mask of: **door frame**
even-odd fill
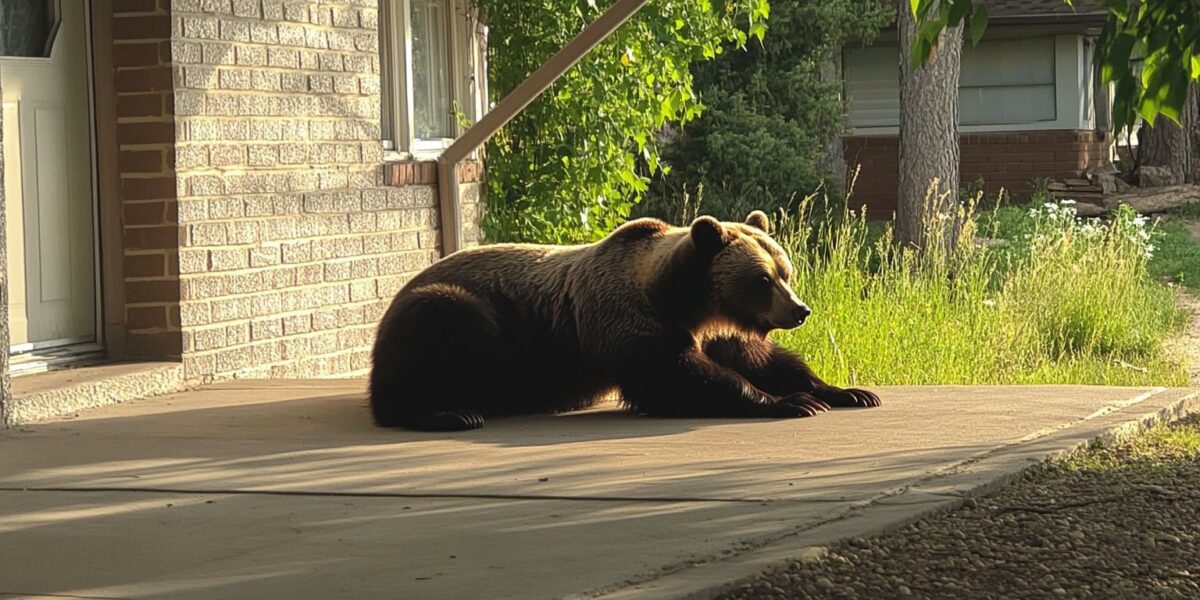
[[[90,9],[89,24],[92,87],[94,162],[95,217],[97,249],[97,296],[98,304],[97,337],[102,341],[107,359],[121,359],[127,355],[126,346],[127,329],[125,323],[124,256],[119,158],[120,150],[117,138],[115,71],[113,60],[113,0],[86,0]]]

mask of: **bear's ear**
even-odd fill
[[[721,223],[709,216],[702,216],[694,220],[691,225],[690,232],[691,238],[695,246],[702,251],[715,253],[722,249],[727,242],[727,233]]]
[[[756,228],[765,233],[770,233],[770,226],[767,215],[762,210],[755,210],[749,214],[745,221],[745,224]]]

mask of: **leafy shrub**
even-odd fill
[[[822,70],[838,57],[841,48],[849,39],[870,39],[896,15],[894,3],[858,0],[806,0],[773,3],[769,31],[762,41],[692,66],[695,88],[706,109],[701,117],[679,128],[666,131],[662,160],[672,168],[657,176],[643,203],[634,208],[637,215],[671,217],[675,197],[704,188],[706,212],[720,218],[736,218],[754,209],[786,209],[827,182],[830,175],[826,162],[830,142],[844,133],[845,114],[840,77],[822,77]]]

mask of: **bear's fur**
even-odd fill
[[[768,331],[801,325],[810,312],[788,285],[793,266],[780,246],[769,236],[767,216],[757,210],[743,223],[723,223],[701,216],[688,228],[673,227],[654,219],[633,220],[595,244],[576,246],[497,244],[454,253],[420,273],[398,293],[381,322],[374,348],[369,401],[376,424],[423,430],[460,430],[481,427],[485,416],[570,410],[585,407],[618,389],[626,406],[649,415],[684,417],[809,417],[834,406],[877,406],[880,400],[872,392],[831,387],[815,376],[799,357],[768,340]]]

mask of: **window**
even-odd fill
[[[15,57],[49,57],[61,23],[61,13],[60,0],[28,0],[24,2],[0,2],[0,56]]]
[[[1029,123],[1056,120],[1055,43],[1052,37],[1028,39],[985,41],[974,47],[965,45],[962,60],[959,90],[960,123],[964,125]]]
[[[398,155],[434,156],[448,146],[460,132],[459,116],[473,122],[481,112],[482,84],[482,28],[469,9],[467,0],[386,0],[381,3],[382,13],[381,28],[384,144],[385,148]]]
[[[959,84],[960,125],[1027,125],[1040,122],[1054,122],[1057,117],[1056,54],[1055,37],[1005,40],[987,40],[976,46],[964,45]],[[848,48],[844,56],[850,123],[854,128],[898,127],[900,113],[897,47]]]

